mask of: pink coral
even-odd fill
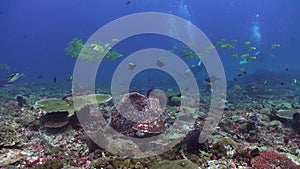
[[[255,169],[295,169],[300,169],[300,166],[296,164],[290,159],[287,157],[281,154],[276,151],[272,150],[266,150],[260,152],[260,155],[252,159],[251,164],[252,162],[252,167]]]

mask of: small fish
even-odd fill
[[[256,54],[253,55],[258,56],[261,52],[261,50],[254,53]]]
[[[221,46],[225,41],[225,38],[221,38],[223,39],[218,40],[216,43]]]
[[[110,41],[113,43],[115,43],[120,42],[118,41],[120,40],[115,38]]]
[[[227,44],[221,44],[221,48],[234,49],[235,49],[235,46],[231,45],[233,44],[229,44],[225,43]]]
[[[288,71],[290,69],[286,68],[285,71]]]
[[[55,84],[57,80],[57,79],[55,76],[53,80],[54,82]]]
[[[71,82],[73,80],[73,76],[71,74],[68,79],[68,82]]]
[[[240,72],[244,72],[245,70],[245,68],[238,68],[238,70],[236,71]]]
[[[207,82],[205,78],[205,81],[203,83],[204,86],[211,86],[210,82]]]
[[[11,83],[19,79],[21,77],[25,75],[21,73],[13,73],[15,74],[11,74],[11,75],[7,77],[7,83]]]
[[[237,58],[239,56],[236,54],[232,54],[231,57],[233,58]]]
[[[278,43],[271,45],[271,49],[279,48],[280,46],[280,44]]]
[[[106,43],[104,46],[104,48],[109,49],[111,48],[111,44],[110,43]]]
[[[243,88],[239,85],[235,85],[235,89],[238,90],[242,90]]]
[[[239,77],[243,76],[243,74],[238,74]]]
[[[247,61],[251,61],[256,59],[256,56],[252,56],[252,57],[247,58]]]
[[[128,62],[128,70],[133,70],[137,67],[136,66],[135,64],[130,62],[129,64]]]
[[[297,79],[293,79],[293,83],[296,84],[297,84]]]
[[[240,57],[243,59],[248,58],[246,57],[250,57],[250,54],[248,53],[244,54],[243,53]]]
[[[131,0],[127,0],[126,5],[127,5],[131,4]]]
[[[156,61],[156,65],[159,67],[163,67],[165,65],[161,58],[160,58]]]
[[[94,50],[102,53],[104,50],[103,46],[102,46],[98,44],[91,44],[92,49]]]
[[[264,79],[263,86],[265,86],[269,83],[267,82],[269,81],[265,80]]]
[[[207,48],[208,50],[212,50],[216,48],[213,44],[210,44]]]
[[[243,59],[245,60],[242,60],[238,63],[242,65],[248,63],[247,59]]]
[[[252,46],[248,48],[247,51],[249,52],[253,50],[256,50],[256,47],[254,46]]]
[[[280,85],[284,85],[286,83],[282,82],[281,81]]]
[[[235,39],[234,39],[229,42],[233,43],[237,43],[239,41]]]
[[[242,46],[246,46],[251,44],[251,42],[249,41],[245,41],[247,42],[243,42],[242,45]]]
[[[201,71],[204,67],[201,60],[199,60],[197,64],[194,64],[191,66],[192,67],[188,69],[184,72],[186,73],[190,72],[190,71],[196,75],[197,78],[199,76]]]

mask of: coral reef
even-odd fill
[[[60,160],[49,159],[49,161],[48,159],[45,163],[37,165],[32,169],[59,169],[63,168],[63,162]]]
[[[213,146],[212,149],[213,149],[212,151],[213,155],[214,155],[219,158],[225,157],[230,155],[234,155],[232,154],[234,153],[230,154],[230,151],[235,150],[239,147],[238,146],[236,142],[230,138],[226,137],[227,138],[222,138],[217,141]]]
[[[133,136],[136,131],[142,132],[146,134],[159,134],[165,130],[164,123],[161,119],[163,112],[160,107],[160,104],[158,99],[154,97],[145,97],[145,96],[135,92],[131,93],[125,94],[118,105],[117,110],[112,112],[112,117],[111,126],[119,132],[126,135]]]
[[[11,126],[1,126],[0,131],[0,148],[3,147],[12,147],[16,145],[21,141],[17,132],[16,129]]]
[[[162,161],[152,166],[151,169],[198,169],[198,166],[190,161],[188,160],[177,160],[173,161],[166,160]]]
[[[163,167],[184,168],[184,165],[175,164],[177,160],[191,160],[193,166],[200,168],[291,168],[295,169],[299,168],[300,160],[299,156],[300,152],[299,117],[300,108],[299,101],[299,85],[294,84],[276,85],[276,81],[270,81],[271,86],[261,86],[257,83],[240,84],[243,90],[235,90],[229,87],[227,100],[222,119],[213,134],[202,144],[198,143],[199,135],[207,117],[210,106],[210,90],[201,91],[200,108],[196,110],[188,107],[178,107],[174,105],[160,103],[162,99],[150,94],[146,97],[138,93],[128,94],[119,107],[124,112],[120,112],[110,99],[109,95],[99,95],[97,99],[85,94],[65,94],[70,92],[70,83],[54,85],[52,81],[48,83],[36,83],[16,84],[14,88],[0,87],[0,168],[45,168],[49,167],[66,168],[145,168],[162,167],[157,164],[165,163]],[[117,138],[99,137],[110,149],[101,148],[86,135],[87,131],[80,127],[83,123],[76,118],[79,113],[86,115],[87,123],[93,118],[97,124],[97,118],[101,116],[106,120],[99,124],[105,129],[111,125],[123,134],[134,137],[134,141],[129,140],[124,137]],[[152,150],[156,147],[166,152],[146,158],[137,159],[120,156],[110,153],[107,149],[125,156],[131,156],[133,149],[135,154]],[[157,136],[161,132],[165,133],[160,138],[143,143],[135,141],[147,137]],[[61,126],[59,132],[51,133],[47,132],[48,128],[56,125]],[[109,93],[109,87],[97,87],[96,92],[101,93]],[[175,90],[168,89],[167,98],[179,95]],[[26,98],[26,104],[18,105],[17,95]],[[185,121],[191,114],[197,120],[190,124]],[[251,88],[256,86],[261,89],[259,93],[251,93]],[[126,119],[123,114],[133,110],[127,116],[138,116],[140,117]],[[40,118],[45,116],[47,120],[40,123]],[[106,104],[97,104],[101,99]],[[145,94],[148,89],[140,88]],[[58,98],[49,101],[44,98]],[[71,124],[77,128],[75,129],[65,123]],[[165,108],[158,107],[159,103]],[[130,102],[134,108],[128,106]],[[32,107],[36,102],[40,103]],[[143,119],[145,115],[147,122]],[[279,97],[274,97],[275,93]]]
[[[252,160],[252,167],[255,169],[268,169],[273,168],[296,169],[300,169],[300,165],[295,164],[292,160],[277,152],[273,150],[264,150],[266,151],[261,151],[259,156],[258,156],[253,159]]]

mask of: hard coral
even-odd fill
[[[109,95],[103,94],[91,94],[87,95],[73,95],[69,97],[69,95],[68,95],[62,99],[58,98],[55,98],[43,99],[35,103],[35,108],[40,109],[46,113],[58,112],[62,112],[66,111],[69,112],[69,116],[73,115],[75,111],[77,111],[88,105],[92,105],[105,103],[111,100],[113,98]]]
[[[130,119],[135,122],[153,121],[161,115],[163,114],[163,112],[160,107],[160,104],[158,99],[154,97],[151,97],[147,98],[147,97],[136,92],[132,92],[134,93],[129,93],[124,95],[120,103],[117,108],[120,113],[127,118]]]
[[[80,113],[89,113],[85,111],[79,111],[86,107],[90,105],[95,105],[105,103],[111,100],[113,98],[109,95],[103,94],[90,94],[88,95],[68,95],[62,99],[58,98],[55,98],[43,99],[37,102],[36,101],[35,108],[40,110],[44,112],[44,116],[42,116],[41,121],[44,127],[49,128],[59,128],[64,126],[68,123],[69,117],[74,115],[75,112]]]
[[[260,152],[260,155],[252,159],[251,164],[252,162],[252,167],[255,169],[269,169],[273,168],[282,169],[300,169],[300,166],[294,163],[292,160],[285,156],[281,154],[276,151],[272,150],[266,150]]]
[[[158,99],[154,97],[147,97],[138,93],[134,92],[130,93],[124,95],[119,104],[116,111],[115,109],[112,113],[112,119],[111,124],[113,128],[124,135],[133,136],[136,131],[140,131],[146,134],[159,134],[165,130],[164,122],[162,121],[160,117],[163,113]]]

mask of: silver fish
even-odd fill
[[[12,74],[8,76],[6,81],[8,82],[6,83],[11,83],[17,80],[21,77],[25,75],[22,73],[15,73],[13,74]]]

